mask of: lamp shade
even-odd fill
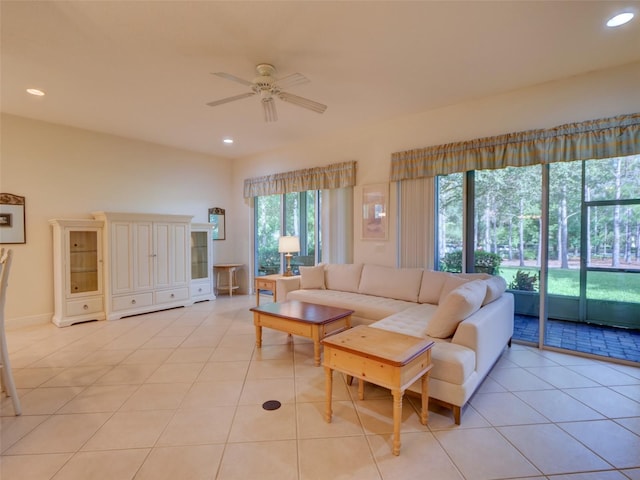
[[[278,249],[279,253],[285,253],[300,252],[300,246],[299,237],[295,236],[280,236],[279,239],[279,247]]]

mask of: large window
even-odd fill
[[[640,175],[640,155],[625,157],[477,171],[438,177],[438,258],[440,269],[450,271],[485,271],[503,276],[516,301],[516,320],[528,317],[546,322],[543,342],[551,346],[602,354],[581,343],[576,325],[597,325],[606,328],[640,330]],[[574,342],[556,333],[561,330],[576,332]],[[624,357],[624,353],[613,351],[607,355]],[[552,322],[565,322],[561,328]],[[533,341],[538,338],[522,338]]]
[[[313,265],[321,261],[320,254],[320,240],[319,217],[321,197],[320,191],[307,191],[275,195],[255,197],[255,274],[259,276],[272,274],[281,272],[284,264],[283,255],[278,252],[278,238],[283,235],[291,235],[299,237],[301,251],[295,254],[291,262],[294,273],[298,273],[300,265]]]

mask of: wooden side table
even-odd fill
[[[364,400],[364,380],[391,390],[393,397],[393,421],[394,425],[393,454],[400,455],[400,426],[402,418],[402,398],[407,388],[421,378],[421,423],[426,426],[428,418],[428,379],[432,367],[431,352],[433,341],[366,326],[358,326],[326,338],[321,341],[324,346],[324,363],[326,378],[326,421],[330,424],[332,415],[332,395],[333,369],[359,379],[359,398]]]
[[[260,290],[270,290],[273,294],[273,300],[275,304],[277,301],[277,292],[276,288],[278,279],[289,278],[294,278],[292,277],[286,277],[281,274],[270,274],[272,275],[258,276],[255,277],[256,305],[259,306],[260,304]]]
[[[221,289],[227,291],[230,297],[233,295],[233,290],[240,288],[236,281],[236,271],[244,264],[228,263],[222,264],[216,264],[213,266],[216,273],[216,295]],[[226,285],[220,285],[220,277],[221,273],[227,274],[228,280]]]

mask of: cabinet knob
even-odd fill
[[[88,305],[85,304],[83,307],[84,310],[88,310],[89,309]]]
[[[132,301],[131,299],[131,304],[136,304],[136,300],[134,298]]]
[[[176,295],[172,293],[170,296],[172,298],[176,297],[174,296]]]

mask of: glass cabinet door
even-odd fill
[[[191,231],[191,278],[194,280],[208,278],[208,252],[207,248],[208,244],[208,239],[209,231]]]
[[[70,295],[89,292],[99,291],[98,249],[98,231],[79,231],[71,230],[69,233],[69,266],[68,273],[70,277],[68,282]]]

